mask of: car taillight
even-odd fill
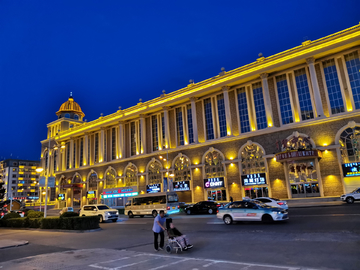
[[[1,216],[4,216],[4,213],[1,213]]]
[[[276,204],[280,205],[284,205],[284,203],[283,202],[279,202]]]
[[[217,213],[219,213],[219,210],[217,210]]]
[[[167,210],[170,210],[170,207],[168,205]]]
[[[23,215],[26,213],[22,212]]]
[[[180,207],[178,204],[177,208],[179,209]]]
[[[217,207],[220,207],[222,205],[218,204],[217,203]]]

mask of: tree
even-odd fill
[[[5,194],[4,182],[2,180],[0,183],[0,200],[2,200],[4,198]]]

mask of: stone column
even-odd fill
[[[89,138],[88,137],[88,133],[85,133],[85,134],[83,142],[84,143],[83,148],[83,164],[81,165],[85,166],[90,165],[90,161],[88,159],[88,155],[89,151],[88,146],[88,142]]]
[[[267,122],[268,127],[272,127],[274,125],[273,121],[273,117],[271,103],[269,91],[268,83],[267,79],[268,75],[267,73],[261,73],[260,76],[262,80],[263,91],[264,95],[264,103],[266,112]]]
[[[170,148],[170,137],[169,122],[168,111],[169,107],[165,107],[163,108],[164,110],[164,118],[165,126],[164,124],[165,128],[165,146],[167,149]]]
[[[119,122],[119,132],[118,136],[119,142],[118,146],[119,158],[123,158],[125,157],[124,154],[124,124],[123,122]]]
[[[316,116],[319,117],[324,117],[324,113],[322,104],[320,92],[318,84],[318,82],[314,65],[315,59],[312,57],[308,58],[307,57],[306,61],[308,65],[310,73],[311,82],[313,90],[315,103],[316,112]]]
[[[196,102],[195,104],[196,99],[197,98],[194,97],[190,98],[191,104],[192,120],[193,127],[194,143],[198,143],[198,130],[197,123],[196,106]]]
[[[72,137],[70,140],[70,147],[69,151],[70,149],[69,162],[69,169],[73,168],[74,151],[74,141]]]
[[[145,118],[143,114],[140,115],[140,120],[141,136],[140,140],[141,142],[141,147],[140,152],[141,154],[146,153],[146,129]]]
[[[99,147],[99,163],[104,162],[104,158],[105,158],[104,156],[105,144],[105,133],[104,128],[101,128],[100,134]]]
[[[223,86],[225,87],[222,87],[224,97],[224,101],[226,117],[227,132],[227,136],[229,136],[233,134],[231,118],[230,106],[229,99],[229,93],[228,95],[229,87],[227,86]]]

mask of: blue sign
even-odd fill
[[[342,168],[344,177],[349,177],[360,176],[360,162],[356,162],[354,163],[350,163],[342,164]]]
[[[161,192],[161,184],[151,184],[153,185],[149,185],[145,186],[147,187],[147,193],[154,193]]]

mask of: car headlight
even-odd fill
[[[110,213],[108,212],[105,213],[108,215],[110,215]]]

